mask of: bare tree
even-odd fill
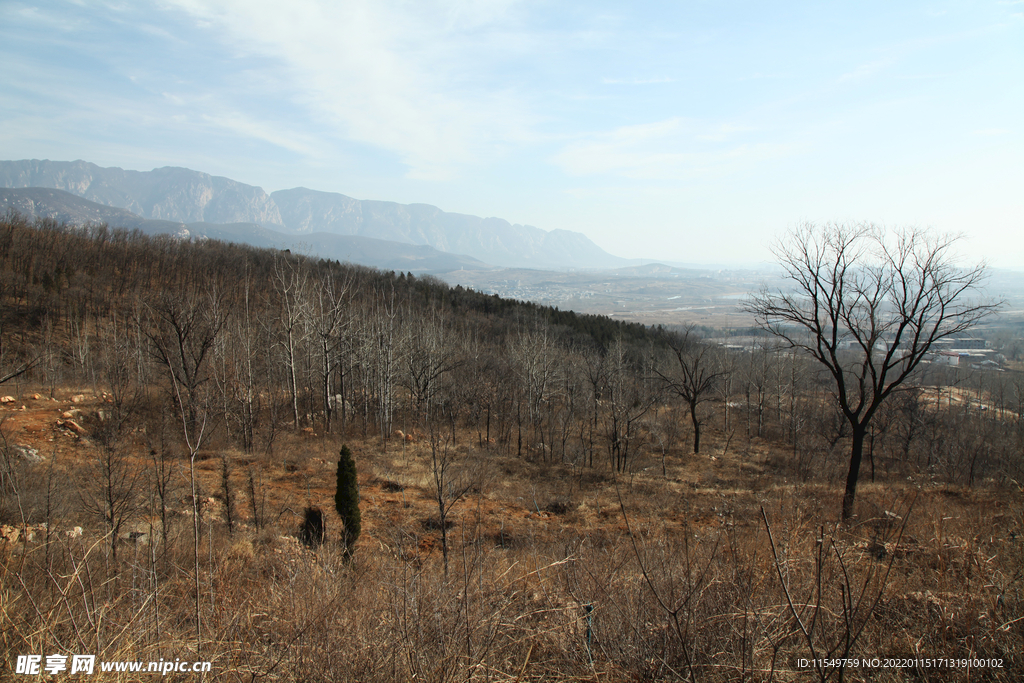
[[[324,413],[324,432],[330,432],[332,427],[332,415],[335,405],[343,411],[343,401],[332,400],[332,379],[341,363],[340,349],[344,332],[349,323],[348,314],[348,304],[350,283],[346,280],[338,280],[330,268],[324,268],[311,283],[307,295],[309,303],[308,307],[309,325],[316,345],[320,390]]]
[[[272,343],[261,344],[261,332],[257,319],[260,312],[256,305],[252,280],[247,269],[242,286],[242,300],[238,302],[234,325],[229,331],[233,344],[226,339],[216,347],[223,350],[227,356],[223,374],[232,409],[226,412],[225,418],[233,417],[238,427],[238,433],[244,452],[251,453],[255,450],[257,433],[264,396],[268,393],[266,383],[270,374],[267,364],[271,354]]]
[[[181,422],[183,438],[189,454],[189,473],[192,507],[194,551],[196,652],[200,653],[201,641],[199,566],[200,518],[199,496],[195,471],[195,465],[198,453],[211,431],[211,396],[206,386],[210,378],[209,368],[211,352],[227,320],[216,291],[205,297],[194,291],[186,291],[176,298],[168,294],[151,307],[153,319],[149,336],[154,357],[165,373],[170,383],[170,398]]]
[[[531,431],[528,437],[528,448],[537,445],[538,432],[543,441],[543,433],[541,429],[544,404],[549,401],[556,370],[557,358],[555,343],[546,328],[531,329],[524,326],[514,336],[510,335],[508,343],[508,358],[516,375],[518,391],[516,407],[516,416],[519,433],[519,450],[521,455],[523,416],[522,411],[524,404],[527,412],[526,419]],[[544,445],[541,440],[542,451]]]
[[[8,367],[7,351],[4,341],[7,337],[3,332],[3,324],[0,322],[0,385],[8,381],[17,378],[26,373],[42,360],[42,356],[38,355],[31,360],[20,362],[15,361],[14,367]]]
[[[14,379],[28,372],[39,360],[38,358],[20,364],[14,368],[0,371],[0,385],[12,379]]]
[[[151,305],[152,319],[148,335],[154,358],[172,383],[170,395],[183,421],[187,436],[200,431],[200,410],[206,398],[204,385],[210,380],[208,369],[211,352],[226,321],[222,306],[215,292],[207,297],[192,290],[176,298],[167,294]]]
[[[361,332],[361,353],[364,376],[373,401],[376,419],[382,446],[393,430],[396,396],[396,385],[403,359],[408,349],[407,336],[402,329],[396,297],[396,292],[392,286],[390,292],[380,292],[366,305]]]
[[[308,272],[293,261],[283,258],[275,262],[273,285],[280,302],[280,312],[278,318],[282,339],[280,343],[284,350],[288,372],[288,380],[291,403],[293,427],[297,431],[300,423],[299,404],[298,369],[300,348],[306,340],[307,330],[305,324],[308,320],[308,302],[305,296],[307,286]]]
[[[759,325],[820,362],[832,377],[836,401],[852,432],[851,458],[842,507],[842,518],[847,521],[852,514],[865,439],[869,424],[883,402],[910,377],[937,341],[965,332],[997,309],[999,303],[979,303],[968,298],[986,280],[985,266],[957,267],[952,250],[956,240],[917,229],[889,231],[870,225],[807,225],[801,226],[774,248],[792,288],[788,291],[763,290],[746,307],[755,314]]]
[[[118,541],[122,528],[137,511],[139,504],[137,485],[141,475],[130,459],[131,443],[131,427],[143,398],[144,390],[132,368],[134,343],[130,336],[131,327],[126,327],[115,315],[110,322],[109,339],[103,350],[102,361],[106,381],[110,391],[110,404],[100,411],[90,431],[99,448],[95,452],[92,467],[87,470],[83,479],[90,484],[79,489],[79,494],[86,510],[97,515],[103,520],[108,532],[110,556],[116,562]]]
[[[434,307],[417,315],[410,314],[410,345],[406,360],[408,371],[407,383],[418,419],[426,420],[441,390],[444,377],[460,366],[463,362],[457,342],[443,311]]]
[[[430,462],[431,482],[431,495],[437,505],[438,513],[437,523],[441,534],[444,573],[447,578],[449,570],[449,557],[448,534],[449,516],[453,507],[473,490],[476,483],[475,473],[453,447],[451,436],[446,429],[443,434],[432,422],[430,428],[430,436],[431,458]]]
[[[746,405],[745,415],[746,419],[746,435],[749,440],[752,436],[763,437],[767,399],[767,392],[771,363],[776,359],[777,353],[763,343],[757,342],[751,349],[744,366],[742,375]],[[751,416],[756,412],[756,430],[752,434],[751,425]]]
[[[694,432],[693,453],[699,453],[701,430],[704,420],[698,411],[700,404],[710,398],[719,381],[726,373],[715,353],[715,348],[695,336],[691,327],[686,329],[682,335],[671,347],[678,362],[678,373],[671,371],[663,372],[655,366],[655,371],[667,388],[685,401],[688,407]]]
[[[643,377],[651,375],[640,365],[643,361],[635,357],[620,339],[610,347],[604,361],[607,366],[606,382],[602,390],[607,402],[607,409],[605,413],[604,434],[608,447],[610,461],[615,471],[621,473],[627,472],[632,458],[641,452],[647,436],[642,429],[646,415],[659,398],[658,394]]]

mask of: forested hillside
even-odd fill
[[[21,656],[93,654],[100,660],[211,662],[214,680],[489,681],[564,680],[863,680],[867,668],[819,663],[824,659],[902,658],[881,680],[1018,680],[1024,639],[1024,501],[1024,385],[1018,366],[974,371],[930,363],[880,410],[868,436],[864,479],[851,522],[837,521],[850,438],[825,377],[806,359],[762,336],[729,348],[706,343],[692,330],[667,331],[488,296],[435,280],[238,245],[27,221],[12,214],[0,221],[0,616],[6,664]],[[956,665],[919,664],[923,657],[956,659]]]
[[[129,365],[140,372],[130,382],[141,385],[160,382],[161,372],[182,382],[188,410],[215,409],[224,434],[248,452],[282,409],[292,427],[344,432],[350,424],[388,436],[397,417],[441,407],[454,418],[484,410],[496,416],[492,428],[507,439],[513,414],[521,432],[525,414],[535,413],[558,364],[597,363],[616,345],[633,382],[640,377],[633,366],[654,346],[665,346],[665,333],[599,316],[581,315],[450,287],[436,279],[370,269],[214,241],[192,242],[101,228],[73,229],[51,223],[32,226],[15,218],[4,222],[0,254],[3,263],[4,328],[18,330],[19,349],[8,348],[9,363],[32,363],[32,376],[53,387],[80,382],[98,384]],[[279,406],[274,398],[287,395]]]

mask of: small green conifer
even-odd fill
[[[347,445],[342,445],[337,473],[337,486],[335,498],[336,509],[343,524],[342,539],[346,556],[351,557],[354,551],[354,547],[361,531],[361,517],[359,507],[359,494],[356,469],[354,459],[350,450]]]

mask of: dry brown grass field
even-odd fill
[[[213,446],[197,455],[200,508],[197,575],[187,457],[177,454],[168,472],[165,528],[153,494],[155,451],[152,435],[137,429],[120,465],[131,491],[116,541],[82,507],[97,484],[99,449],[89,436],[107,399],[84,389],[57,391],[52,399],[40,388],[24,387],[0,412],[3,449],[24,523],[5,526],[0,544],[0,679],[32,680],[13,671],[18,655],[94,654],[98,661],[211,661],[208,674],[173,674],[178,680],[257,681],[1020,681],[1024,640],[1024,494],[983,480],[968,488],[903,476],[864,478],[852,524],[838,525],[845,451],[841,447],[800,463],[783,445],[708,428],[702,455],[689,454],[685,427],[666,449],[642,453],[627,473],[547,462],[540,451],[523,458],[503,454],[474,431],[445,436],[448,455],[470,486],[448,516],[448,568],[445,572],[429,437],[418,432],[386,441],[302,432],[281,436],[271,456],[247,455]],[[351,562],[338,548],[340,524],[333,501],[338,451],[343,441],[352,448],[358,466],[363,530]],[[303,509],[317,506],[326,513],[325,542],[313,549],[297,540]],[[153,680],[159,674],[100,672],[95,681]],[[840,659],[846,666],[815,666],[815,661]],[[225,462],[230,496],[223,495]]]

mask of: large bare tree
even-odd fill
[[[210,370],[212,351],[227,320],[221,293],[214,287],[205,295],[193,286],[176,295],[166,291],[149,307],[152,313],[149,336],[153,356],[169,380],[171,399],[181,421],[183,437],[189,452],[189,476],[192,505],[194,552],[196,653],[201,652],[201,622],[199,572],[200,508],[195,466],[198,453],[210,435],[210,393],[206,386],[211,378]]]
[[[870,422],[883,402],[899,387],[904,384],[938,341],[963,333],[993,312],[1000,304],[973,299],[986,277],[985,266],[958,267],[953,250],[956,238],[935,235],[920,229],[887,230],[871,225],[804,225],[796,229],[773,249],[792,287],[775,292],[765,288],[747,306],[756,315],[759,325],[820,362],[832,377],[837,404],[852,430],[851,457],[842,506],[842,518],[847,521],[852,515],[865,438]]]

